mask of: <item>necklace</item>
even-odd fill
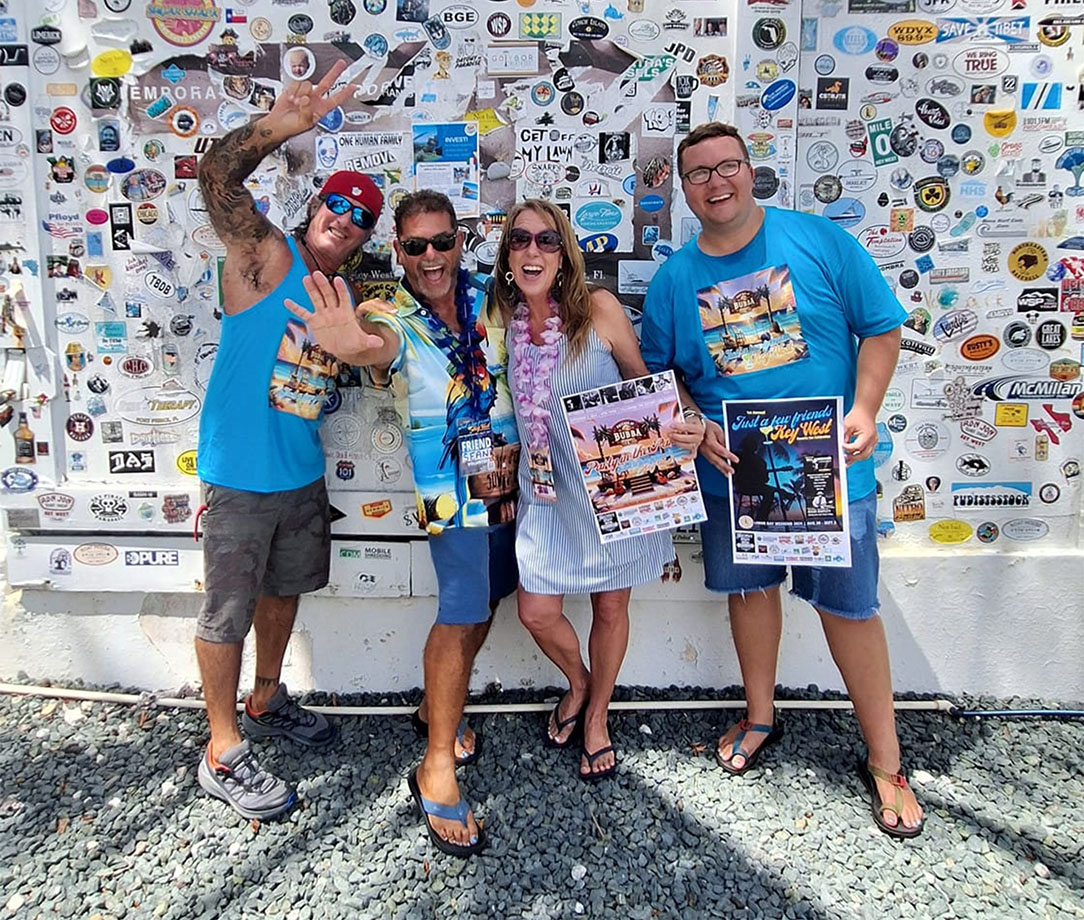
[[[544,322],[540,336],[543,342],[535,362],[528,359],[528,351],[531,345],[527,303],[520,302],[514,310],[510,325],[514,359],[513,388],[516,401],[525,424],[528,444],[533,449],[546,449],[550,443],[548,425],[550,414],[547,404],[551,395],[551,378],[558,362],[561,333],[561,321],[555,300],[549,299],[550,315]]]

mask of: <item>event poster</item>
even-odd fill
[[[706,513],[691,453],[670,442],[669,428],[682,423],[682,410],[672,370],[666,371],[563,397],[563,408],[602,544],[655,531],[706,521]]]
[[[480,186],[478,136],[478,123],[473,121],[452,123],[426,123],[413,125],[413,148],[416,188],[440,191],[450,199],[458,217],[479,216]]]
[[[843,414],[840,396],[759,400],[723,401],[724,427],[728,446],[739,458],[729,482],[734,562],[749,564],[851,566],[845,465],[841,429]]]

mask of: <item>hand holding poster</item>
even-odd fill
[[[842,402],[840,397],[805,398],[729,401],[723,402],[724,428],[729,449],[739,457],[734,474],[729,478],[733,556],[735,563],[834,566],[851,566],[845,463],[841,436]]]
[[[670,442],[669,427],[682,423],[682,411],[672,370],[565,396],[562,405],[602,543],[707,520],[692,454]]]

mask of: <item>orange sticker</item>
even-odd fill
[[[367,518],[378,519],[388,514],[392,511],[392,505],[389,499],[385,499],[379,501],[362,504],[361,508],[363,516]]]

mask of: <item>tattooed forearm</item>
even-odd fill
[[[266,155],[278,146],[279,141],[262,118],[234,130],[215,142],[201,160],[199,170],[199,183],[204,203],[216,233],[224,242],[239,241],[257,244],[276,231],[258,210],[250,193],[244,186],[245,181]]]

